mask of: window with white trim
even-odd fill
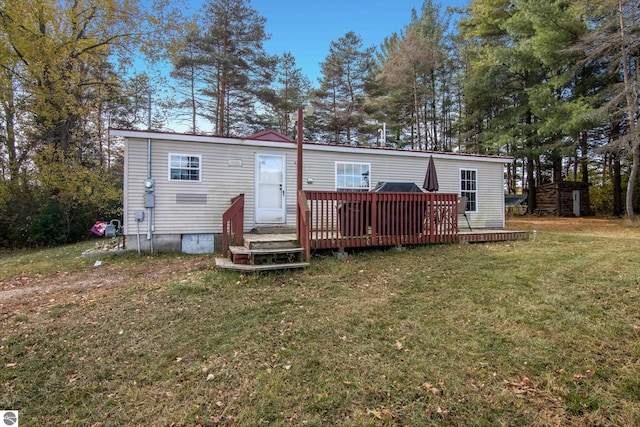
[[[169,154],[169,181],[201,181],[201,155],[173,154]]]
[[[370,191],[370,171],[371,167],[369,163],[337,162],[336,163],[336,172],[335,179],[337,191]]]
[[[460,196],[464,196],[467,197],[467,202],[466,211],[471,212],[477,212],[477,171],[468,169],[460,169]]]

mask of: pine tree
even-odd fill
[[[358,130],[364,123],[366,117],[362,107],[366,78],[371,72],[373,65],[373,48],[363,48],[362,39],[351,31],[330,44],[330,53],[321,64],[321,86],[315,95],[315,103],[318,108],[322,128],[329,135],[328,142],[333,143],[345,144],[358,143]]]
[[[535,187],[545,179],[541,174],[545,151],[544,146],[549,137],[539,134],[540,117],[536,116],[531,102],[530,91],[549,78],[548,69],[536,54],[530,42],[537,32],[525,9],[520,7],[525,1],[514,2],[503,0],[475,0],[470,3],[468,17],[460,22],[460,28],[468,43],[465,54],[467,59],[465,90],[467,130],[470,136],[467,142],[467,149],[472,145],[475,152],[497,153],[503,151],[525,159],[527,177],[525,187],[529,191],[528,208],[531,213],[535,208]]]
[[[611,144],[614,154],[618,152],[631,158],[630,173],[625,197],[627,217],[634,222],[637,218],[634,209],[634,195],[640,171],[640,127],[638,123],[639,108],[638,103],[639,96],[638,65],[640,38],[640,12],[635,1],[625,0],[608,0],[597,4],[585,1],[580,3],[590,18],[591,29],[575,47],[586,51],[586,60],[606,65],[612,79],[606,90],[605,102],[602,107],[611,121],[610,129],[619,131],[612,131],[610,135],[614,138]]]
[[[423,4],[419,15],[416,9],[412,10],[412,19],[400,36],[396,35],[381,47],[381,62],[376,74],[376,84],[379,89],[378,96],[388,100],[393,99],[394,105],[402,106],[402,113],[399,119],[408,131],[404,134],[410,134],[409,141],[412,149],[422,149],[443,150],[441,138],[448,132],[445,123],[450,101],[445,94],[450,81],[447,70],[449,49],[445,42],[445,36],[448,26],[448,18],[441,14],[440,7],[434,5],[431,0],[426,0]],[[393,98],[388,97],[393,93]]]
[[[264,52],[263,42],[268,39],[265,29],[265,18],[261,17],[250,5],[250,0],[208,0],[203,7],[203,21],[199,23],[201,30],[195,42],[197,53],[183,62],[187,66],[198,66],[206,70],[206,87],[201,90],[202,95],[213,101],[212,110],[208,114],[214,125],[213,133],[219,135],[244,134],[255,114],[254,105],[268,96],[267,86],[272,82],[275,59]]]
[[[198,42],[200,38],[199,30],[195,25],[185,34],[183,34],[180,40],[174,42],[173,50],[176,52],[170,56],[173,67],[170,76],[176,81],[175,88],[176,96],[179,97],[174,103],[174,108],[180,111],[185,111],[188,118],[190,132],[194,133],[198,133],[198,120],[203,113],[206,103],[201,95],[202,87],[206,79],[206,71],[198,59],[201,53],[198,48]]]
[[[400,147],[404,125],[406,99],[411,98],[400,89],[392,91],[380,76],[382,72],[384,65],[388,60],[392,52],[396,50],[400,37],[397,33],[393,33],[384,40],[375,53],[373,70],[371,78],[367,79],[365,89],[366,96],[364,105],[364,109],[368,116],[375,121],[377,134],[376,145],[380,145],[383,122],[387,133],[384,138],[387,145]]]
[[[296,66],[296,60],[290,52],[285,52],[279,59],[276,69],[275,80],[274,97],[269,106],[271,113],[271,124],[282,133],[286,135],[293,135],[296,121],[291,120],[291,114],[294,114],[299,108],[307,103],[311,89],[311,84],[308,78],[302,74],[302,70]]]

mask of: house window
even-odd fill
[[[336,162],[336,191],[370,191],[370,164],[364,163]]]
[[[460,196],[467,196],[467,202],[466,211],[473,212],[477,211],[477,170],[460,169]]]
[[[169,154],[169,180],[174,181],[201,181],[201,155]]]

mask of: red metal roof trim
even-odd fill
[[[255,134],[247,136],[246,139],[266,141],[281,142],[295,142],[295,140],[274,130],[264,130],[266,131],[259,132]]]

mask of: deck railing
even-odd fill
[[[244,194],[240,194],[231,199],[231,205],[223,214],[222,221],[223,219],[222,246],[223,256],[228,257],[228,250],[230,245],[242,245],[244,237]]]
[[[306,231],[301,229],[305,234],[311,249],[324,249],[337,248],[341,250],[351,247],[390,246],[452,242],[457,240],[458,221],[457,208],[458,195],[454,193],[410,193],[305,191],[307,210]],[[302,208],[299,195],[298,210]]]
[[[300,246],[304,248],[305,260],[309,262],[311,249],[338,249],[379,246],[398,246],[418,244],[457,242],[458,230],[457,193],[410,193],[307,191],[298,191],[297,196],[297,231]],[[232,198],[231,206],[223,213],[222,252],[224,256],[228,256],[229,245],[242,245],[244,237],[244,193]]]

